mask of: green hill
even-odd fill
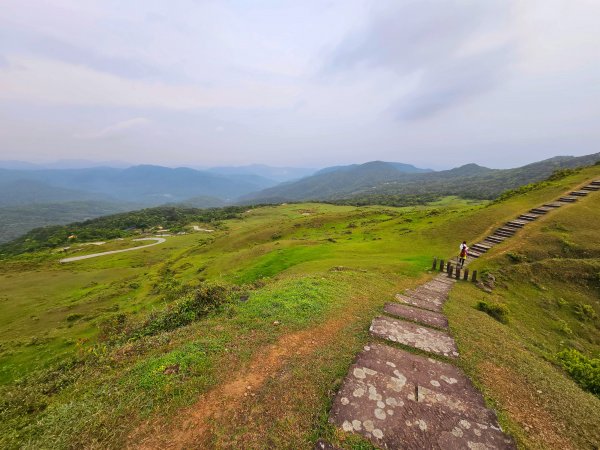
[[[61,264],[60,258],[133,247],[130,235],[92,245],[73,244],[64,250],[46,248],[5,257],[0,268],[0,448],[60,448],[141,446],[150,436],[158,446],[186,443],[186,421],[193,418],[198,435],[193,444],[200,448],[309,448],[320,435],[345,448],[367,448],[363,442],[326,422],[332,396],[359,350],[370,341],[368,325],[395,293],[428,280],[432,256],[451,257],[462,239],[472,242],[520,213],[556,197],[590,179],[600,179],[600,167],[593,167],[535,186],[497,202],[468,201],[450,197],[428,205],[405,207],[362,207],[307,203],[239,209],[211,224],[211,217],[173,213],[173,224],[187,233],[168,236],[163,244],[134,251]],[[499,412],[501,422],[524,448],[586,448],[597,434],[598,400],[561,364],[560,351],[573,348],[589,359],[598,354],[599,327],[587,308],[575,305],[590,305],[598,315],[596,275],[598,246],[596,228],[599,192],[549,215],[475,262],[474,267],[496,275],[497,284],[491,295],[467,283],[458,285],[446,307],[464,366]],[[500,324],[473,307],[482,299],[509,305],[509,324]],[[131,216],[117,216],[89,230],[123,230]],[[152,211],[149,217],[162,225],[166,212]],[[139,212],[137,227],[149,224],[147,213]],[[160,442],[161,436],[175,435],[178,441]]]
[[[241,198],[246,201],[263,202],[304,201],[308,200],[333,201],[354,204],[380,204],[403,205],[405,195],[411,197],[424,196],[428,202],[433,197],[457,196],[474,199],[493,199],[505,190],[545,179],[556,170],[586,166],[600,161],[600,153],[578,157],[557,157],[513,169],[491,169],[472,164],[444,171],[420,173],[408,173],[400,171],[391,163],[375,162],[338,169],[331,172],[319,173],[296,182],[276,186]]]
[[[53,225],[59,225],[88,220],[97,217],[140,208],[134,204],[108,202],[102,201],[82,201],[80,202],[42,203],[19,206],[0,207],[0,245],[15,239],[33,229]]]

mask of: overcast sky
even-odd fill
[[[600,152],[600,0],[225,0],[219,1],[3,0],[0,9],[0,159],[43,161],[59,159],[120,160],[135,163],[206,166],[257,163],[311,167],[379,160],[406,162],[424,167],[445,168],[473,162],[493,167],[511,167],[560,154],[580,155]]]

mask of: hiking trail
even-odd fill
[[[448,321],[441,309],[454,283],[453,270],[439,275],[417,288],[396,296],[396,302],[385,304],[384,314],[373,319],[369,330],[371,335],[390,344],[373,343],[365,346],[351,367],[340,389],[335,396],[328,420],[345,431],[360,434],[378,447],[396,449],[515,449],[516,445],[512,438],[502,431],[494,411],[486,407],[483,397],[463,372],[451,362],[460,356],[448,328]],[[552,202],[533,209],[508,222],[482,241],[472,246],[465,265],[477,258],[494,246],[515,235],[518,230],[542,216],[564,205],[572,203],[594,191],[600,191],[600,180],[591,183]],[[327,442],[320,440],[315,444],[317,449],[335,449]],[[399,348],[397,344],[417,350],[419,354]]]

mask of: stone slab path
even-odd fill
[[[451,358],[458,358],[458,352],[455,344],[453,338],[444,332],[426,327],[410,322],[380,316],[373,320],[369,330],[372,335],[393,342],[398,343],[428,352]]]
[[[502,433],[493,412],[486,408],[482,397],[463,373],[453,365],[398,349],[372,343],[364,349],[350,369],[350,373],[334,401],[329,417],[345,431],[360,433],[380,447],[394,449],[424,449],[513,448],[512,441]]]
[[[389,315],[404,319],[438,328],[447,329],[448,327],[448,319],[442,314],[429,311],[397,303],[387,303],[384,308],[384,312]]]
[[[374,343],[367,346],[357,357],[334,400],[329,420],[347,432],[358,433],[380,448],[394,449],[516,449],[514,441],[501,430],[494,412],[487,408],[481,395],[462,371],[448,362],[459,356],[455,342],[448,332],[448,322],[441,310],[456,279],[441,272],[433,279],[417,288],[395,296],[397,303],[387,303],[384,308],[385,316],[375,317],[370,326],[371,335],[390,345]],[[514,219],[483,241],[472,246],[474,250],[467,259],[467,264],[542,216],[566,204],[572,203],[592,192],[600,190],[599,179],[566,196],[520,215],[527,220]],[[319,440],[315,448],[334,449],[329,443]],[[443,357],[446,361],[434,359],[428,355]]]

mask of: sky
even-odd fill
[[[168,2],[145,0],[3,0],[0,9],[0,160],[43,162],[60,159],[80,159],[180,166],[242,165],[256,163],[280,166],[317,167],[380,160],[403,162],[438,170],[472,162],[496,168],[514,167],[557,155],[581,155],[600,152],[600,0],[329,0],[173,0]]]

